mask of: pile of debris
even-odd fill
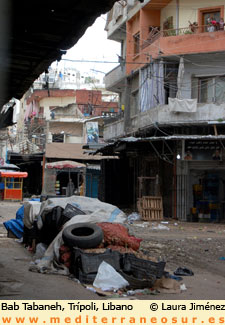
[[[105,223],[92,224],[88,223],[79,223],[65,228],[62,235],[65,244],[60,247],[60,261],[69,268],[71,274],[74,274],[79,281],[86,284],[96,284],[96,277],[99,277],[99,272],[101,273],[102,263],[107,268],[105,262],[111,266],[117,272],[126,280],[125,284],[131,289],[152,288],[157,278],[161,278],[163,274],[165,266],[165,262],[154,262],[146,259],[140,258],[134,253],[139,250],[141,239],[129,235],[127,228],[121,224]],[[112,279],[112,275],[108,271],[108,277],[107,281],[108,285]],[[102,270],[104,277],[107,272]],[[118,287],[118,279],[115,283]],[[116,277],[116,272],[113,276]],[[112,273],[113,271],[108,267]]]
[[[68,275],[73,277],[96,292],[102,291],[121,292],[128,294],[133,292],[138,289],[154,290],[164,286],[169,281],[169,287],[172,281],[178,282],[172,278],[165,271],[165,261],[159,261],[153,260],[140,251],[140,246],[142,239],[130,235],[127,226],[123,224],[127,221],[126,215],[116,207],[98,200],[84,197],[74,196],[68,198],[53,198],[41,203],[39,202],[26,202],[24,205],[24,225],[23,242],[28,248],[34,252],[34,260],[30,266],[30,270],[43,273],[54,273]]]

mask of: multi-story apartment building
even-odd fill
[[[225,157],[224,153],[225,135],[225,33],[224,28],[225,0],[210,1],[206,0],[148,0],[142,1],[129,0],[116,2],[108,16],[106,27],[108,38],[121,43],[120,65],[105,76],[106,89],[119,93],[121,107],[125,114],[105,125],[104,134],[105,140],[114,142],[101,149],[103,153],[120,155],[117,171],[118,178],[114,178],[115,187],[119,186],[122,192],[126,191],[127,196],[119,195],[112,200],[122,205],[137,205],[138,198],[144,195],[151,195],[155,191],[163,197],[164,215],[175,217],[182,220],[221,220],[225,218],[224,204],[225,200]]]
[[[115,116],[118,112],[118,106],[117,95],[104,90],[84,89],[79,89],[79,73],[75,70],[65,70],[61,77],[58,76],[57,71],[50,70],[48,74],[43,73],[24,96],[21,102],[21,113],[17,130],[17,137],[7,154],[11,162],[22,165],[31,176],[24,183],[25,191],[32,194],[39,194],[41,189],[41,180],[45,179],[42,174],[44,163],[48,161],[71,159],[88,162],[98,161],[97,165],[100,169],[99,163],[101,157],[94,158],[86,154],[83,154],[82,146],[90,142],[94,143],[103,142],[103,126],[105,118]],[[66,177],[61,183],[61,188],[67,184]],[[94,169],[88,174],[96,172]],[[34,168],[36,172],[33,173]]]

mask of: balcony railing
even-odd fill
[[[217,27],[219,26],[201,25],[199,26],[194,24],[190,24],[188,27],[176,29],[160,30],[160,27],[153,27],[148,35],[147,39],[143,42],[142,46],[142,50],[143,49],[150,45],[154,42],[161,37],[167,37],[185,35],[190,35],[202,33],[211,32],[222,31]]]

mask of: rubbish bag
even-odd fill
[[[98,272],[94,281],[93,286],[99,288],[104,291],[119,290],[117,289],[123,288],[127,286],[129,286],[129,284],[113,267],[104,261],[99,265]]]
[[[68,221],[67,217],[63,216],[63,208],[59,206],[55,206],[52,210],[48,211],[48,210],[43,212],[41,216],[42,220],[42,227],[39,231],[39,241],[47,245],[49,245],[57,235],[60,231],[65,223]],[[40,220],[38,220],[38,225],[40,225]]]
[[[129,235],[129,232],[127,228],[121,224],[116,224],[108,222],[102,222],[96,224],[103,230],[104,236],[104,245],[106,246],[110,245],[126,247],[131,248],[136,251],[139,249],[142,239],[134,237]]]

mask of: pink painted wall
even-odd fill
[[[149,55],[152,55],[153,58],[157,58],[160,50],[162,52],[161,56],[177,55],[186,54],[203,53],[207,53],[219,51],[225,51],[225,31],[218,31],[216,32],[191,34],[176,36],[165,37],[161,37],[153,43],[147,47],[143,49],[139,55],[135,57],[130,57],[128,61],[132,60],[133,64],[127,64],[126,73],[130,74],[132,70],[136,70],[143,66],[149,62]]]
[[[143,44],[143,40],[146,40],[148,36],[149,32],[149,27],[152,26],[160,26],[160,10],[141,10],[140,13],[140,24],[141,40],[141,44]]]

